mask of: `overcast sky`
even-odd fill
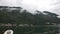
[[[19,6],[25,9],[31,11],[29,12],[33,11],[34,12],[33,10],[37,10],[44,11],[49,11],[60,15],[60,0],[0,0],[0,6]]]

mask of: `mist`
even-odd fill
[[[27,10],[32,13],[34,13],[35,9],[36,10],[42,11],[40,12],[47,11],[52,12],[60,15],[60,0],[0,0],[0,6],[13,6],[22,7],[22,8]]]

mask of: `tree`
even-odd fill
[[[57,14],[46,11],[43,12],[52,17],[56,17],[60,15],[57,15]]]
[[[46,11],[43,12],[46,13],[49,19],[50,20],[46,19],[49,21],[53,23],[54,23],[58,24],[60,19],[60,18],[56,17],[60,15],[57,15],[57,14]]]

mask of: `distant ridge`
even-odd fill
[[[18,8],[23,9],[20,7],[16,7],[4,6],[0,6],[0,8]]]

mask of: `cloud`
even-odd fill
[[[17,6],[17,3],[16,2],[18,1],[14,0],[0,0],[0,6]]]
[[[59,10],[60,12],[60,0],[0,0],[0,6],[19,6],[24,8],[25,9],[31,11],[29,12],[33,12],[33,10],[38,10],[42,11],[46,10],[54,13],[60,14]]]

